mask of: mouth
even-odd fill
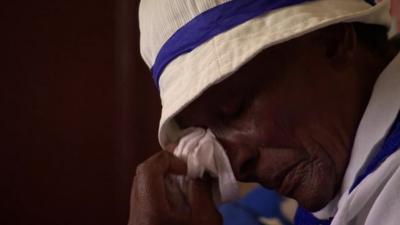
[[[268,182],[260,182],[261,185],[267,188],[273,189],[274,190],[280,194],[280,195],[288,197],[293,197],[296,191],[296,190],[299,186],[299,182],[301,178],[302,173],[299,173],[299,169],[298,168],[302,162],[303,161],[300,161],[288,167],[281,171],[278,175],[273,178],[273,180],[272,184]]]
[[[283,178],[278,187],[276,190],[278,193],[284,196],[289,197],[293,197],[296,190],[299,186],[299,182],[300,178],[297,169],[300,163],[298,163],[291,167],[284,173]]]

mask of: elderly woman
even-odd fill
[[[189,211],[174,207],[166,188],[166,177],[170,175],[186,175],[187,164],[171,154],[186,128],[195,127],[209,129],[224,149],[236,179],[243,182],[256,182],[283,195],[296,199],[301,207],[296,218],[296,224],[369,224],[397,224],[400,205],[400,135],[400,61],[398,41],[388,39],[387,32],[391,22],[388,0],[377,3],[366,0],[205,0],[142,0],[140,10],[142,55],[152,70],[154,80],[160,91],[163,107],[159,136],[161,145],[166,151],[161,151],[139,166],[133,183],[130,225],[159,224],[222,224],[222,219],[215,207],[210,186],[210,178],[189,180],[186,196]]]

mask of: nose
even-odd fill
[[[253,146],[244,135],[239,134],[233,135],[232,134],[228,136],[226,135],[222,137],[217,137],[221,144],[224,148],[229,159],[234,173],[237,180],[244,182],[255,182],[256,176],[256,170],[259,159],[260,154],[258,149]]]

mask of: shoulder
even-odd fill
[[[378,176],[385,177],[382,181],[382,183],[377,182],[375,185],[379,187],[376,192],[372,195],[367,204],[364,210],[360,214],[363,218],[359,218],[356,220],[362,220],[364,225],[386,224],[398,224],[398,221],[400,209],[400,151],[398,151],[392,155],[384,162],[380,171],[378,170],[375,176],[378,177]]]

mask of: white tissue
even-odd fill
[[[228,158],[224,150],[211,131],[199,128],[191,128],[186,130],[185,131],[185,136],[181,138],[178,145],[174,151],[174,155],[187,162],[187,177],[180,176],[176,176],[172,179],[179,185],[172,188],[173,189],[179,188],[179,190],[184,196],[187,192],[187,183],[188,179],[202,178],[205,173],[209,174],[213,179],[213,197],[216,204],[227,202],[235,200],[239,197],[239,189]],[[177,196],[177,189],[169,192],[176,196],[175,199],[182,199],[182,197]],[[169,190],[173,186],[170,181]]]

